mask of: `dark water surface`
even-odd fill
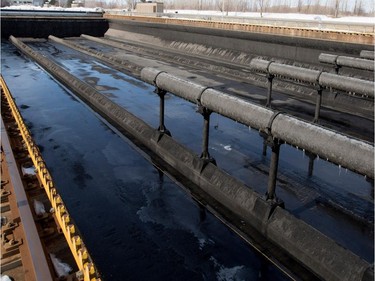
[[[199,208],[184,192],[165,176],[160,178],[158,172],[125,142],[95,117],[93,113],[69,94],[36,65],[18,54],[13,47],[4,42],[2,46],[2,72],[19,106],[26,105],[30,108],[20,109],[31,128],[37,143],[44,148],[43,154],[62,195],[85,238],[87,244],[98,266],[109,280],[120,280],[123,275],[132,280],[258,280],[260,271],[265,271],[268,277],[264,280],[276,280],[285,278],[275,269],[261,260],[240,240],[209,214],[203,221]],[[368,214],[373,221],[373,185],[360,176],[322,160],[316,160],[313,177],[307,176],[308,158],[303,151],[284,145],[281,149],[277,195],[286,202],[286,209],[369,261],[373,261],[373,237],[371,231],[338,212],[315,203],[320,198],[332,199],[353,213]],[[31,46],[54,59],[66,69],[153,126],[158,127],[159,100],[152,87],[74,51],[57,44],[38,44]],[[261,153],[263,141],[258,132],[213,113],[211,120],[210,151],[220,167],[243,181],[261,194],[266,192],[269,156],[263,157]],[[172,95],[167,95],[166,106],[166,125],[176,139],[200,155],[202,121],[195,106]]]
[[[279,168],[277,195],[286,202],[286,208],[296,216],[309,223],[347,248],[371,262],[373,261],[373,235],[372,231],[350,218],[356,216],[371,223],[374,221],[373,186],[373,181],[368,181],[363,177],[323,160],[316,158],[314,165],[314,173],[312,177],[308,177],[308,165],[309,159],[304,152],[284,144],[281,148]],[[75,75],[93,86],[99,91],[156,128],[159,120],[159,101],[151,86],[129,76],[112,69],[87,56],[56,43],[38,43],[30,45],[47,56],[51,56],[55,61]],[[212,114],[210,136],[210,153],[217,160],[218,166],[239,179],[261,194],[265,194],[268,180],[269,152],[266,158],[261,154],[263,141],[258,132],[216,114]],[[166,125],[173,137],[200,155],[201,151],[202,127],[202,116],[196,113],[197,106],[172,95],[166,95]],[[339,206],[340,212],[334,209]],[[349,215],[343,215],[342,210]]]
[[[37,143],[41,148],[44,157],[65,203],[83,235],[86,244],[105,280],[289,280],[272,265],[265,261],[210,213],[203,214],[199,206],[178,186],[167,177],[162,175],[124,140],[114,133],[103,123],[88,108],[73,97],[35,64],[17,53],[14,48],[2,42],[2,73]]]

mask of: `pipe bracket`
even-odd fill
[[[153,81],[153,83],[156,87],[157,85],[156,81],[158,76],[163,73],[168,73],[165,71],[159,71],[161,72],[157,73]]]

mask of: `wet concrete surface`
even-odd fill
[[[308,158],[304,152],[284,145],[281,151],[280,172],[277,193],[286,203],[286,208],[324,233],[367,260],[373,262],[373,251],[372,230],[364,224],[356,222],[351,216],[343,215],[342,210],[346,210],[352,214],[368,215],[367,222],[373,221],[373,184],[362,177],[321,160],[316,160],[314,173],[312,177],[307,176]],[[47,55],[53,54],[53,58],[61,65],[133,113],[157,128],[158,116],[158,97],[152,92],[153,88],[135,79],[107,67],[100,63],[57,44],[33,44],[32,46]],[[261,155],[263,141],[258,132],[214,114],[211,124],[210,152],[221,167],[231,174],[239,178],[263,195],[266,189],[269,158]],[[196,111],[195,106],[169,94],[166,103],[166,125],[176,139],[200,154],[201,134],[203,119]],[[68,148],[77,153],[62,153],[69,163],[70,170],[76,174],[71,180],[85,190],[88,183],[90,187],[94,176],[85,171],[97,163],[102,163],[101,159],[88,157],[84,162],[80,161],[82,152],[71,140]],[[65,139],[69,136],[81,141],[87,137],[79,132],[74,133],[67,129],[60,129],[55,125],[42,128],[43,132],[58,133],[59,137],[47,139],[48,149],[42,144],[47,155],[53,151],[61,149],[61,143],[53,144],[58,139]],[[64,119],[64,103],[52,101],[45,105],[42,98],[38,103],[45,115],[48,111],[58,119]],[[7,68],[11,63],[3,63],[3,75],[13,78],[8,83],[10,87],[21,87],[20,92],[27,89],[15,82],[20,76]],[[27,71],[32,79],[40,70],[29,62]],[[32,107],[26,98],[22,104],[26,114]],[[332,208],[330,200],[339,204],[339,209]],[[71,195],[73,202],[76,200],[73,191]],[[34,87],[38,91],[45,92],[42,88]],[[60,106],[51,107],[51,102]],[[65,176],[60,175],[62,183]],[[76,122],[69,124],[74,127]],[[89,123],[89,127],[96,127]],[[10,46],[8,51],[12,53]]]

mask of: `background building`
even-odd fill
[[[161,2],[147,2],[145,3],[137,3],[136,8],[137,15],[138,14],[148,14],[146,15],[153,14],[158,15],[163,13],[164,11],[164,4]]]

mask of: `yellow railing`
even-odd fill
[[[80,235],[77,233],[75,225],[71,222],[69,214],[56,188],[49,172],[42,157],[38,147],[33,140],[27,127],[25,124],[21,115],[2,76],[0,74],[0,85],[2,88],[9,105],[12,113],[17,123],[22,136],[41,182],[55,211],[55,215],[59,225],[64,235],[80,271],[83,273],[84,281],[100,281],[99,275],[91,259]]]

